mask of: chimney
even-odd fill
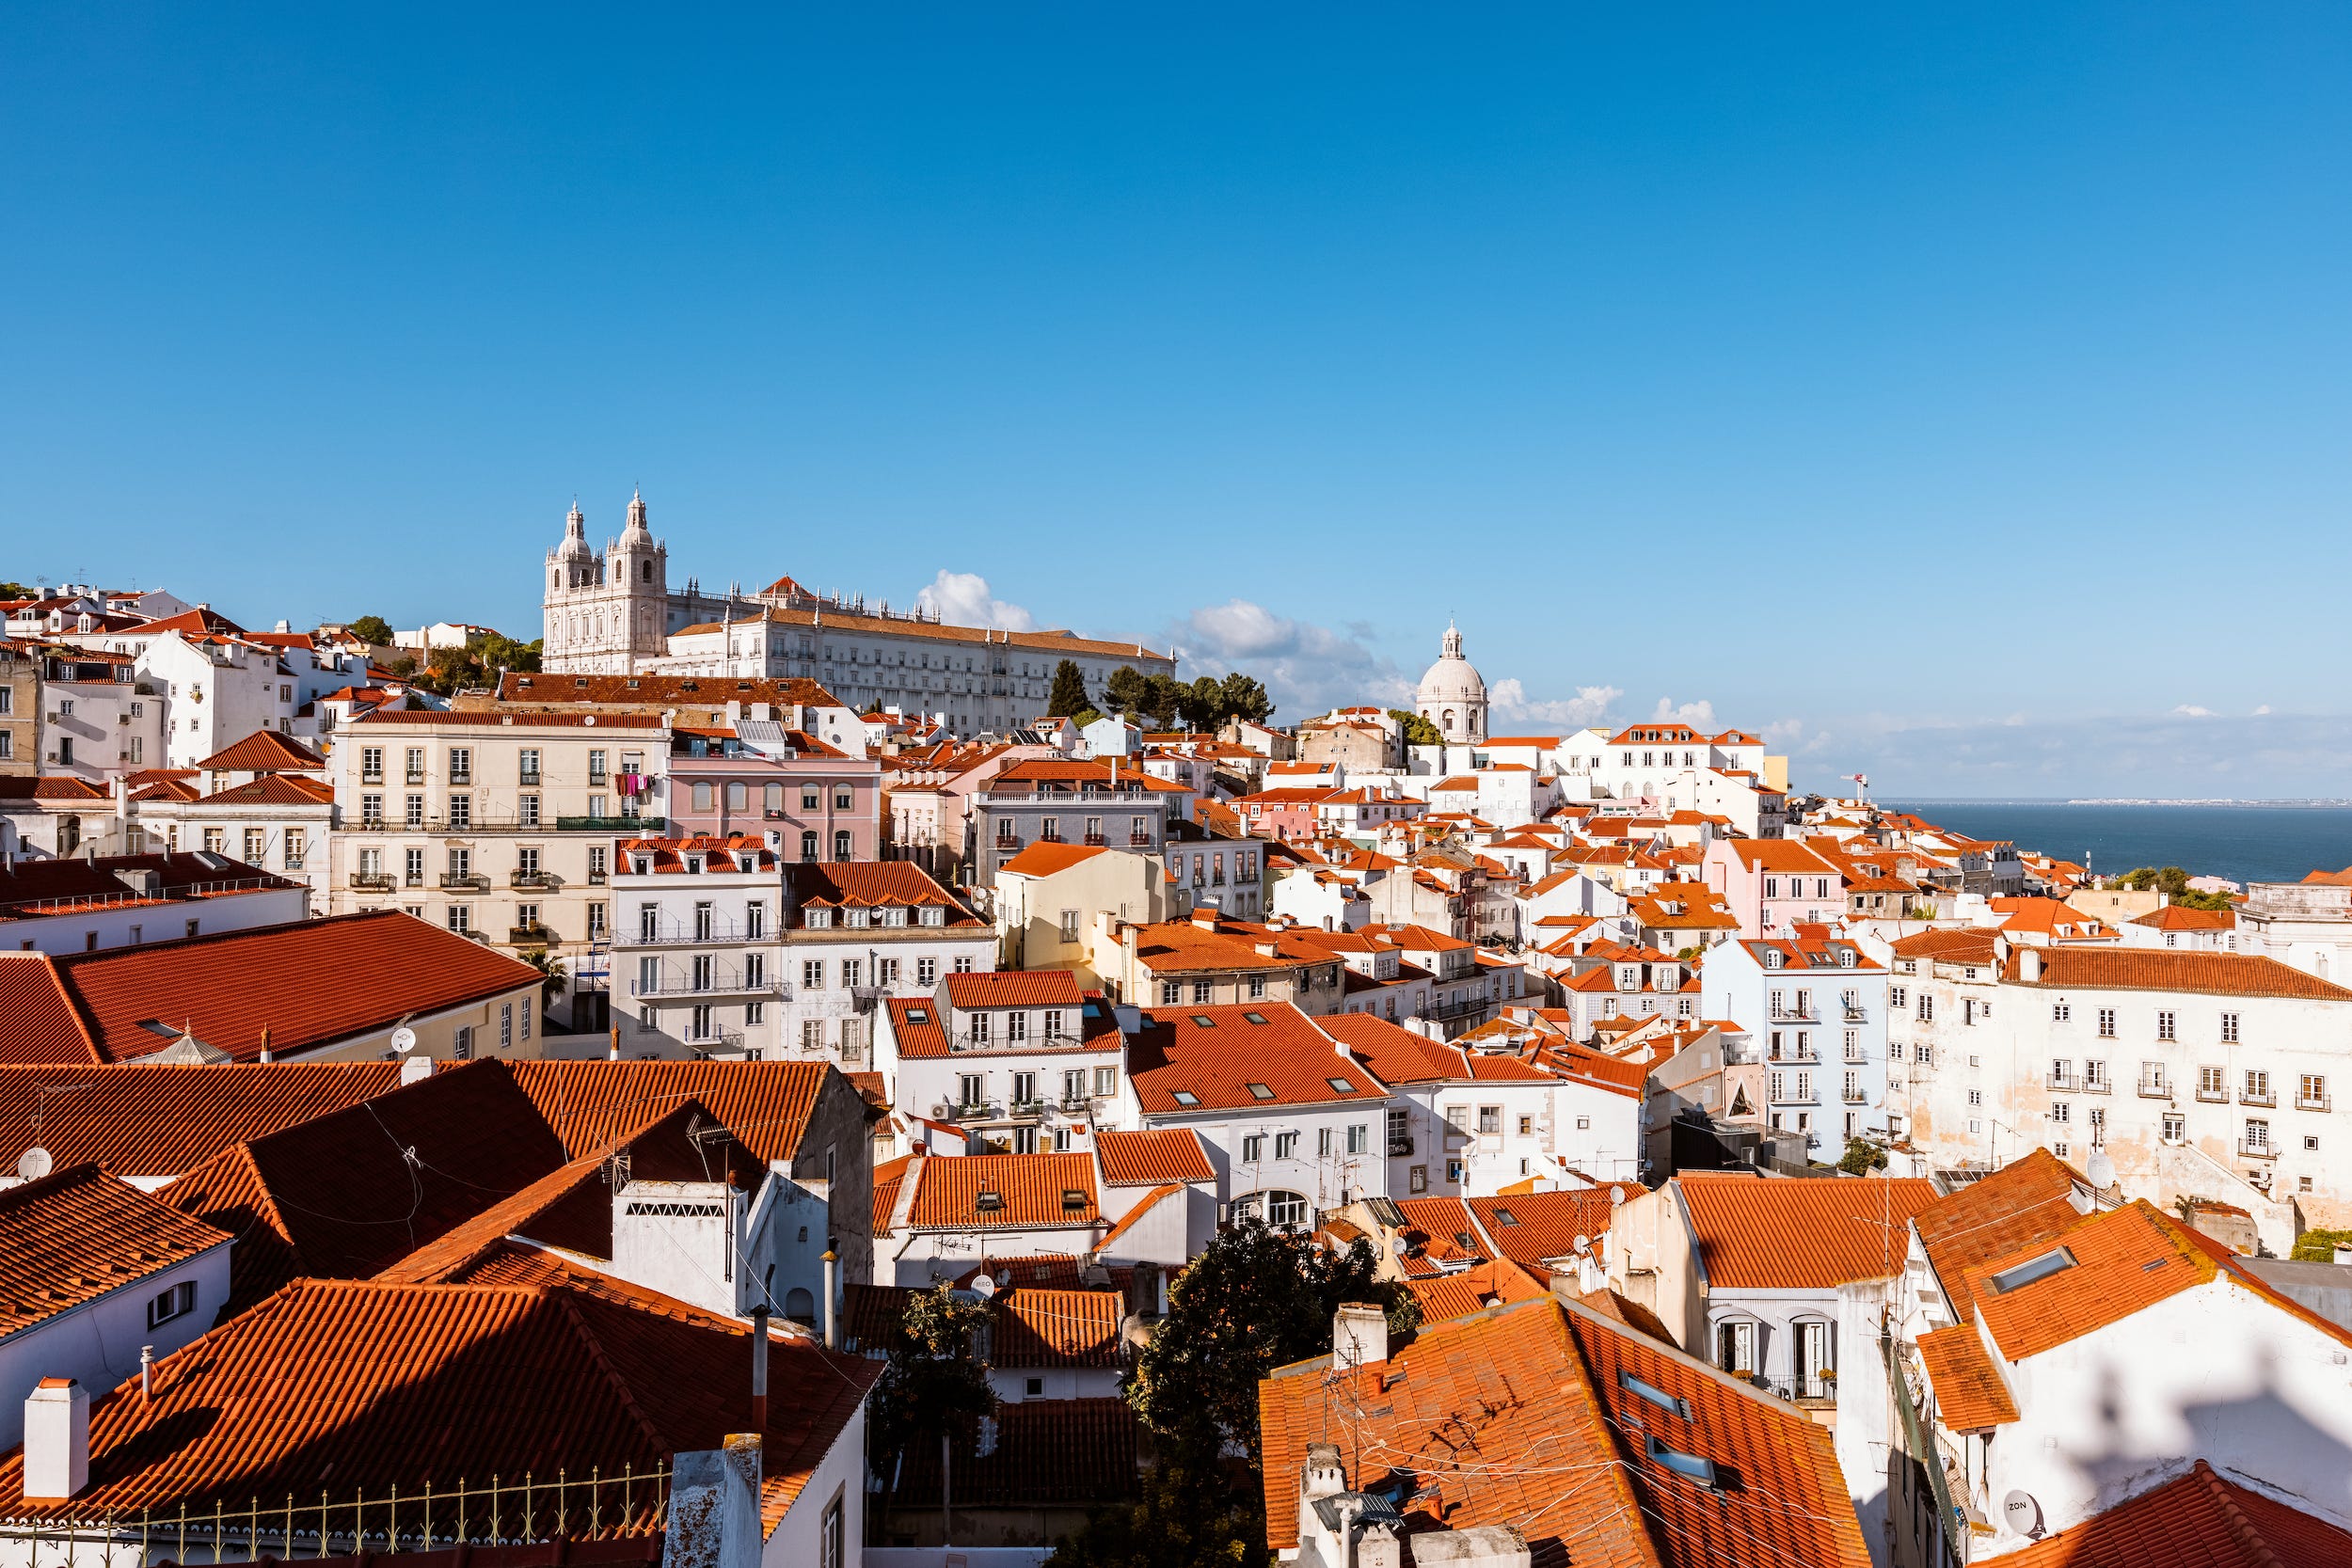
[[[2333,1246],[2332,1260],[2337,1266],[2352,1266],[2352,1244],[2338,1243]]]
[[[764,1547],[760,1504],[762,1439],[758,1433],[728,1434],[721,1449],[678,1452],[674,1459],[669,1512],[661,1557],[661,1568],[759,1568]]]
[[[1302,1497],[1311,1500],[1330,1496],[1345,1490],[1345,1476],[1340,1449],[1334,1444],[1320,1442],[1308,1445],[1302,1474]]]
[[[829,1349],[838,1349],[835,1307],[837,1286],[838,1260],[835,1253],[829,1248],[822,1256],[824,1282],[823,1324],[825,1345]]]
[[[1334,1367],[1350,1368],[1385,1362],[1388,1357],[1388,1329],[1384,1308],[1373,1304],[1343,1303],[1334,1316]]]
[[[763,1303],[751,1310],[752,1335],[752,1411],[751,1423],[755,1433],[764,1433],[768,1417],[769,1330],[770,1307]]]
[[[2041,978],[2042,965],[2042,955],[2037,947],[2023,946],[2019,949],[2020,977],[2026,983],[2038,983]]]
[[[89,1404],[87,1392],[71,1378],[44,1378],[24,1402],[23,1496],[27,1500],[63,1500],[77,1495],[87,1482]]]
[[[399,1085],[404,1086],[421,1081],[430,1076],[434,1069],[434,1061],[428,1054],[415,1053],[403,1058],[399,1078]]]

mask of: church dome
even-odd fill
[[[1441,657],[1425,672],[1417,689],[1417,711],[1436,726],[1447,741],[1484,740],[1486,731],[1487,692],[1479,672],[1463,657],[1461,634],[1451,622],[1441,642]]]
[[[565,537],[556,553],[559,560],[567,562],[592,560],[593,554],[584,535],[584,516],[576,502],[567,515]]]

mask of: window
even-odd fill
[[[959,1088],[960,1103],[966,1107],[985,1104],[984,1074],[961,1074],[959,1078]]]
[[[1502,1109],[1499,1106],[1480,1106],[1477,1111],[1477,1130],[1482,1134],[1501,1135]]]
[[[2249,1102],[2266,1103],[2272,1099],[2267,1071],[2260,1069],[2248,1069],[2244,1074],[2244,1087],[2243,1098]]]
[[[151,1329],[193,1311],[196,1301],[196,1284],[191,1281],[174,1285],[151,1299],[147,1307],[147,1326]]]
[[[2235,1012],[2226,1012],[2220,1015],[2220,1038],[2225,1043],[2237,1043],[2240,1037],[2239,1031],[2239,1015]]]
[[[1037,1074],[1033,1071],[1020,1071],[1012,1074],[1012,1099],[1018,1104],[1025,1105],[1035,1102],[1038,1098],[1036,1091]]]
[[[408,848],[404,851],[404,884],[410,887],[421,887],[424,881],[424,864],[425,851],[421,848]]]
[[[842,830],[834,832],[833,859],[836,862],[846,862],[852,859],[853,833],[850,831]]]
[[[2170,1010],[2159,1010],[2156,1016],[2156,1036],[2159,1040],[2169,1041],[2175,1039],[2175,1027],[2176,1014]]]
[[[825,986],[826,964],[820,959],[803,959],[803,987],[809,990],[822,990]]]
[[[2162,1118],[2162,1139],[2168,1143],[2178,1143],[2184,1141],[2185,1134],[2185,1117],[2180,1113],[2165,1113]]]
[[[500,1049],[511,1049],[514,1040],[513,1026],[513,1004],[502,1004],[501,1007],[500,1023]]]
[[[453,794],[448,798],[448,826],[453,830],[469,828],[471,824],[470,795]]]
[[[2247,1152],[2266,1152],[2270,1149],[2269,1127],[2266,1120],[2249,1117],[2245,1124],[2244,1143]]]
[[[1058,928],[1060,941],[1066,943],[1075,942],[1078,939],[1080,911],[1074,909],[1066,909],[1059,911]]]
[[[1264,1000],[1266,993],[1266,981],[1263,975],[1251,975],[1247,984],[1248,996],[1249,1000]]]
[[[2099,1037],[2113,1038],[2116,1033],[2116,1014],[2113,1008],[2100,1008],[2097,1017]]]
[[[1917,1018],[1920,1022],[1931,1022],[1933,1018],[1933,998],[1931,993],[1923,992],[1917,1001]]]
[[[1350,1155],[1366,1153],[1368,1148],[1368,1125],[1363,1123],[1353,1123],[1346,1128],[1345,1151]]]
[[[1889,987],[1889,1008],[1899,1010],[1907,1006],[1907,992],[1904,987]]]
[[[1117,1092],[1118,1067],[1113,1066],[1098,1066],[1094,1070],[1094,1092],[1097,1097],[1109,1097]]]
[[[1296,1156],[1299,1135],[1296,1132],[1285,1132],[1277,1134],[1275,1140],[1275,1153],[1277,1159],[1291,1159]]]
[[[288,869],[301,869],[305,863],[303,832],[300,829],[284,829],[282,839],[282,863]]]
[[[819,841],[818,834],[813,831],[803,831],[801,835],[801,849],[800,858],[804,863],[815,863],[819,859],[818,850]]]
[[[471,748],[453,747],[448,751],[449,769],[449,782],[453,784],[470,784],[471,780]]]
[[[470,1060],[473,1054],[474,1032],[470,1025],[455,1028],[453,1037],[453,1056],[458,1060]]]
[[[1308,1216],[1308,1205],[1304,1196],[1296,1193],[1277,1190],[1266,1194],[1266,1219],[1270,1225],[1278,1227],[1297,1227],[1305,1224]]]
[[[967,1033],[973,1045],[985,1045],[990,1042],[992,1034],[992,1016],[984,1011],[972,1014]]]
[[[1747,1320],[1732,1320],[1720,1323],[1717,1328],[1718,1366],[1724,1370],[1737,1375],[1753,1376],[1756,1370],[1756,1346],[1755,1323]]]
[[[2054,1123],[2064,1125],[2071,1122],[2071,1103],[2066,1101],[2056,1101],[2051,1104],[2049,1111],[2049,1119]]]
[[[463,904],[452,904],[446,911],[447,927],[453,932],[463,934],[470,930],[471,927],[469,907]]]
[[[1242,1158],[1245,1163],[1258,1163],[1263,1160],[1263,1154],[1264,1138],[1263,1134],[1246,1134],[1242,1141]]]
[[[2094,1106],[2090,1108],[2088,1115],[2092,1145],[2095,1148],[2104,1146],[2106,1112],[2105,1107]]]
[[[2308,1109],[2326,1109],[2328,1104],[2324,1075],[2310,1073],[2300,1074],[2298,1092],[2298,1106]]]
[[[921,958],[916,960],[916,985],[927,988],[935,986],[937,981],[937,959],[930,958]]]
[[[2075,1258],[2068,1248],[2059,1246],[2025,1262],[1991,1275],[1987,1282],[1994,1294],[2006,1294],[2075,1266]]]

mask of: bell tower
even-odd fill
[[[621,669],[635,669],[642,660],[661,657],[666,651],[667,619],[666,545],[650,534],[646,508],[640,492],[633,494],[625,529],[619,539],[607,548],[607,579],[614,591],[612,609],[620,621],[612,649]]]

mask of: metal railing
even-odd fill
[[[559,875],[551,872],[542,871],[527,872],[519,869],[510,874],[510,886],[516,889],[544,889],[549,891],[560,891],[564,879]]]
[[[386,872],[370,872],[360,871],[350,874],[350,885],[353,889],[389,891],[396,885],[396,880],[392,874]]]
[[[2277,1091],[2270,1089],[2256,1090],[2248,1088],[2241,1090],[2237,1098],[2240,1104],[2274,1109],[2278,1101]]]
[[[2045,1075],[2045,1087],[2050,1090],[2071,1092],[2077,1088],[2078,1082],[2072,1069],[2065,1071],[2053,1070]]]
[[[577,1481],[564,1468],[543,1482],[531,1471],[517,1483],[493,1474],[487,1486],[398,1488],[372,1497],[361,1489],[341,1498],[322,1487],[314,1502],[289,1490],[281,1499],[250,1496],[242,1509],[221,1497],[184,1498],[169,1506],[138,1511],[0,1519],[0,1541],[23,1545],[22,1568],[138,1568],[166,1559],[186,1564],[192,1556],[216,1563],[322,1558],[656,1535],[665,1528],[672,1472],[665,1464],[642,1472],[628,1466],[610,1477],[595,1466]]]
[[[2153,1077],[2142,1077],[2137,1082],[2137,1094],[2143,1098],[2169,1098],[2169,1081],[2161,1075]]]
[[[438,886],[444,890],[458,892],[486,892],[490,885],[490,879],[485,873],[443,873],[438,879]]]
[[[714,972],[707,983],[696,985],[691,976],[660,976],[648,985],[641,975],[630,982],[630,993],[639,996],[691,996],[706,997],[752,994],[787,997],[791,994],[785,983],[769,979],[750,980],[735,970],[723,973]]]
[[[2278,1148],[2266,1140],[2259,1143],[2241,1138],[2239,1145],[2239,1155],[2244,1158],[2267,1160],[2278,1158]]]
[[[2208,1087],[2201,1084],[2195,1093],[2195,1097],[2199,1101],[2212,1103],[2228,1103],[2231,1094],[2225,1086]]]
[[[2298,1093],[2295,1101],[2296,1109],[2324,1112],[2330,1110],[2331,1097],[2326,1094],[2309,1095]]]

